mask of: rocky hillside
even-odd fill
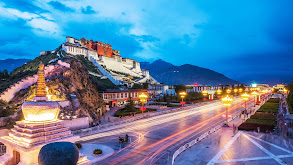
[[[189,85],[195,84],[195,83],[207,85],[216,85],[220,84],[231,85],[238,83],[238,82],[228,78],[222,74],[216,72],[209,69],[203,68],[196,66],[188,64],[185,64],[180,66],[176,66],[170,63],[166,62],[162,60],[158,60],[152,63],[144,62],[141,63],[141,68],[144,69],[149,70],[151,75],[158,81],[165,84],[172,85],[180,84]]]
[[[95,121],[100,118],[97,109],[104,111],[104,103],[98,92],[99,90],[103,90],[103,83],[105,83],[105,80],[101,80],[89,75],[89,65],[92,63],[86,59],[82,59],[74,58],[69,56],[65,56],[59,57],[59,55],[55,53],[49,53],[45,55],[40,56],[13,70],[10,74],[8,79],[2,81],[6,83],[1,83],[2,91],[9,87],[11,85],[27,76],[30,76],[37,73],[37,69],[40,62],[47,64],[53,65],[56,63],[54,59],[61,60],[70,64],[70,68],[61,67],[56,67],[59,65],[55,65],[55,68],[46,78],[46,84],[48,88],[48,96],[53,100],[59,101],[63,101],[68,100],[70,103],[70,105],[60,111],[65,115],[74,116],[83,116],[85,115],[90,117],[91,121]],[[32,85],[31,87],[22,90],[17,93],[11,103],[12,105],[23,101],[24,100],[31,100],[35,94],[35,90],[36,86]],[[95,68],[90,68],[92,70]]]

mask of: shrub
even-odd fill
[[[75,145],[76,145],[78,149],[82,148],[82,144],[80,143],[75,143]]]
[[[270,125],[275,126],[276,125],[276,121],[273,119],[249,119],[244,123],[251,123],[265,125]]]
[[[131,110],[123,108],[118,110],[117,110],[114,115],[115,117],[124,116],[128,116],[133,114],[131,113],[139,114],[143,112],[138,108],[136,108]],[[149,112],[153,111],[157,111],[157,109],[155,109],[147,108],[144,112],[145,113],[149,111]]]
[[[98,155],[102,154],[102,150],[100,149],[95,149],[93,152],[94,155]]]

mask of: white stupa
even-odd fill
[[[58,119],[59,111],[60,111],[58,102],[52,101],[48,101],[47,97],[44,73],[44,65],[40,63],[38,73],[38,77],[36,95],[33,101],[24,102],[22,106],[22,111],[24,115],[25,120],[21,121],[17,121],[16,124],[9,134],[8,136],[1,137],[0,140],[6,147],[6,153],[0,157],[0,164],[34,165],[38,164],[38,156],[41,148],[45,145],[53,142],[60,141],[75,142],[80,136],[73,136],[68,128],[64,126],[63,121]],[[80,157],[78,164],[81,165],[86,165],[90,164],[86,157]]]

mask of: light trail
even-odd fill
[[[182,130],[175,132],[171,135],[168,135],[164,138],[151,144],[147,141],[141,140],[136,143],[117,153],[115,158],[106,159],[106,161],[101,164],[124,164],[125,159],[132,160],[130,158],[137,159],[139,162],[136,164],[151,164],[159,160],[163,156],[167,153],[167,149],[171,151],[183,143],[197,135],[208,130],[215,125],[217,125],[224,121],[221,115],[225,113],[225,109],[222,105],[222,102],[218,101],[220,102],[216,102],[198,106],[187,110],[183,110],[167,114],[152,117],[140,120],[117,127],[98,134],[91,135],[81,138],[80,141],[86,141],[103,137],[116,135],[121,134],[127,132],[131,132],[145,130],[149,129],[152,133],[155,130],[159,130],[169,125],[170,124],[163,124],[169,122],[172,124],[180,123],[183,121],[190,122],[193,118],[197,117],[199,121],[193,124]],[[231,107],[229,109],[229,113],[238,113],[238,111],[242,111],[244,107],[244,103],[241,98],[235,98],[234,96],[234,100]],[[248,101],[248,105],[252,102]],[[135,161],[132,163],[135,164]],[[209,126],[206,128],[204,127]]]
[[[116,160],[111,160],[112,163],[110,164],[116,164],[128,158],[137,154],[142,151],[146,150],[150,148],[154,148],[152,149],[157,151],[154,153],[149,157],[150,153],[142,160],[138,163],[136,164],[145,164],[145,161],[151,160],[155,158],[155,156],[170,146],[179,141],[183,139],[197,131],[206,125],[208,120],[209,121],[215,119],[221,116],[225,111],[218,114],[213,117],[200,122],[193,125],[188,128],[185,129],[163,139],[157,142],[133,152],[126,155],[121,156],[116,158]],[[232,106],[233,109],[238,108],[238,106],[242,103],[238,103],[239,101],[238,99],[237,103]],[[171,139],[174,137],[182,134],[185,133],[185,135],[182,135],[182,136],[175,139]],[[166,143],[168,144],[160,145],[162,143]],[[167,142],[170,140],[172,142]],[[221,122],[222,122],[222,120],[218,121]]]

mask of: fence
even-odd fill
[[[221,124],[217,126],[204,133],[200,136],[188,143],[187,143],[179,148],[178,151],[177,149],[173,155],[172,160],[172,165],[173,165],[176,157],[181,153],[192,146],[199,142],[203,139],[207,137],[209,135],[215,132],[219,129],[223,127],[221,126],[224,124]],[[242,113],[238,113],[238,114],[229,119],[228,118],[228,122],[230,122],[239,116]]]
[[[173,155],[172,160],[172,165],[174,164],[175,159],[177,156],[188,148],[194,145],[199,142],[203,139],[207,137],[209,135],[215,132],[222,127],[222,124],[221,124],[217,126],[216,127],[211,129],[203,134],[199,137],[198,137],[190,142],[185,144],[186,145],[181,146],[178,150],[177,149]],[[269,99],[267,99],[263,102],[257,107],[251,107],[255,110],[250,112],[255,113],[257,109],[263,105],[265,101],[266,101]],[[228,122],[230,122],[236,118],[240,116],[239,115],[243,112],[241,112],[237,114],[236,115],[229,119],[228,118]]]

